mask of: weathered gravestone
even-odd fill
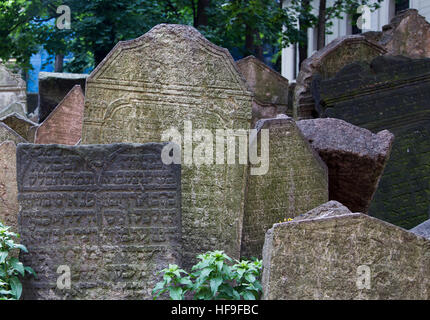
[[[288,80],[259,60],[253,56],[249,56],[236,62],[241,73],[244,77],[249,87],[254,94],[254,97],[252,109],[252,128],[258,120],[264,118],[271,118],[276,117],[277,114],[285,114],[292,115],[292,105],[288,111],[288,93],[289,87]]]
[[[26,116],[25,108],[23,104],[22,103],[14,102],[9,105],[1,110],[0,113],[0,118],[3,118],[9,115],[14,114],[18,114],[22,116]]]
[[[29,129],[33,126],[37,125],[37,124],[22,115],[17,113],[14,113],[2,118],[0,118],[1,123],[2,122],[28,141],[32,141],[30,137],[29,139]]]
[[[85,92],[86,79],[89,76],[86,74],[62,73],[46,72],[39,72],[39,122],[43,122],[48,116],[72,89],[76,85],[80,85],[83,91]]]
[[[4,65],[5,64],[0,63],[0,112],[6,107],[15,102],[22,104],[26,111],[26,84],[24,80],[17,74],[15,74]]]
[[[304,135],[326,164],[328,168],[329,182],[329,199],[339,201],[355,212],[367,213],[372,199],[386,164],[389,158],[394,137],[389,131],[385,130],[375,134],[366,129],[358,127],[339,119],[327,118],[297,121],[297,125]]]
[[[18,208],[16,170],[16,146],[14,142],[10,141],[3,142],[0,142],[0,221],[6,225],[12,227],[12,231],[17,232]]]
[[[123,144],[79,146],[20,144],[17,149],[18,198],[20,206],[18,222],[23,243],[30,252],[22,256],[24,264],[33,267],[39,277],[24,280],[24,299],[148,299],[158,279],[157,272],[170,264],[181,264],[180,165],[164,165],[161,160],[161,151],[164,144],[158,143],[142,144]],[[57,287],[57,269],[60,265],[71,269],[71,290],[63,290]]]
[[[327,168],[316,152],[311,147],[300,131],[292,118],[281,117],[273,119],[264,119],[257,122],[258,134],[255,138],[262,139],[262,135],[266,133],[269,137],[268,161],[269,167],[267,173],[260,175],[248,175],[246,198],[241,250],[241,256],[247,258],[256,257],[261,258],[265,233],[273,224],[288,218],[292,218],[317,206],[328,201],[328,185]],[[258,154],[263,154],[268,152],[262,148],[263,144],[259,143]]]
[[[74,145],[81,139],[82,131],[83,114],[84,106],[84,95],[79,85],[74,86],[74,87],[36,130],[35,135],[35,143],[40,144],[48,144],[53,143],[57,144]]]
[[[26,140],[9,127],[7,125],[0,121],[0,143],[4,142],[5,141],[12,141],[16,144],[24,142],[26,142]]]
[[[360,35],[353,35],[337,38],[322,49],[314,53],[313,55],[302,62],[300,72],[296,81],[293,105],[293,113],[295,118],[300,119],[305,119],[317,117],[319,113],[315,109],[315,102],[311,92],[311,86],[313,75],[319,73],[323,79],[332,77],[345,66],[356,61],[369,61],[378,56],[386,53],[384,48]]]
[[[415,227],[409,231],[425,238],[430,239],[430,220],[426,220],[426,221]]]
[[[37,93],[33,93],[27,92],[27,112],[30,114],[34,113],[37,108],[39,104],[39,94]]]
[[[82,140],[82,144],[97,143],[161,141],[166,130],[174,128],[182,132],[191,127],[194,132],[194,147],[199,141],[196,129],[208,129],[215,136],[215,129],[238,129],[237,136],[244,136],[238,130],[248,131],[250,125],[252,93],[248,91],[245,83],[228,51],[209,42],[194,28],[187,26],[161,24],[137,39],[119,43],[93,72],[87,80]],[[219,249],[236,258],[240,255],[241,228],[243,216],[246,165],[235,163],[222,165],[213,163],[198,165],[188,159],[192,155],[186,154],[182,168],[182,200],[184,247],[184,263],[188,266],[193,262],[196,255],[208,250]],[[184,132],[184,145],[191,145],[191,137]]]
[[[366,38],[377,42],[386,49],[388,54],[393,55],[401,55],[413,58],[430,58],[430,23],[426,21],[425,17],[421,16],[416,9],[409,9],[401,12],[393,18],[389,24],[384,26],[381,32],[367,32],[363,34]]]
[[[346,300],[359,299],[430,299],[430,241],[398,227],[361,213],[352,213],[338,203],[330,202],[311,212],[290,222],[276,224],[267,232],[263,252],[263,275],[262,282],[264,298],[269,300],[336,299]]]
[[[369,210],[371,215],[400,226],[409,229],[428,219],[428,213],[430,206],[430,199],[428,195],[430,187],[430,159],[428,155],[430,151],[430,59],[412,59],[401,57],[381,56],[373,60],[370,64],[364,63],[355,63],[346,67],[333,78],[325,80],[316,79],[314,83],[314,95],[323,116],[342,119],[355,125],[366,128],[375,133],[386,128],[395,135],[391,156],[388,162]]]

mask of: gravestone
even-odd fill
[[[252,113],[252,128],[258,120],[264,118],[271,118],[276,117],[277,114],[285,114],[292,115],[292,109],[288,110],[288,95],[289,85],[288,80],[259,60],[253,56],[249,56],[236,62],[241,73],[244,77],[250,89],[254,94]]]
[[[22,104],[24,107],[24,111],[26,111],[26,84],[24,80],[17,74],[15,74],[3,64],[0,61],[0,113],[5,108],[15,102]]]
[[[63,73],[46,72],[39,72],[39,123],[43,122],[48,116],[72,89],[76,85],[80,85],[83,91],[85,91],[86,80],[88,76],[87,74]]]
[[[398,56],[382,56],[376,58],[370,63],[355,63],[346,67],[331,79],[321,80],[317,77],[314,83],[314,95],[323,116],[342,119],[355,125],[366,128],[374,132],[386,129],[390,130],[395,136],[390,159],[387,164],[371,205],[369,211],[371,215],[400,226],[409,229],[428,219],[428,211],[430,207],[430,200],[428,193],[430,186],[430,160],[428,156],[430,149],[430,122],[428,116],[430,112],[430,59],[414,59]]]
[[[426,238],[429,239],[430,239],[430,220],[426,220],[426,221],[415,227],[410,230],[413,233]]]
[[[194,133],[193,147],[197,145],[195,130],[208,129],[215,137],[216,129],[243,131],[247,132],[250,126],[252,93],[248,91],[245,83],[228,51],[211,43],[191,26],[161,24],[137,39],[118,43],[100,65],[95,69],[87,80],[82,138],[82,144],[102,143],[163,141],[163,133],[174,127],[183,137],[184,145],[190,142],[185,130],[189,123]],[[188,266],[195,261],[195,256],[205,251],[219,249],[237,259],[240,254],[240,244],[243,214],[246,166],[237,162],[233,164],[206,164],[198,165],[185,159],[182,168],[182,195],[184,262]],[[238,132],[234,135],[241,137],[243,133]]]
[[[247,258],[256,257],[261,258],[265,233],[273,224],[296,216],[328,201],[328,185],[327,168],[316,152],[311,147],[300,131],[292,118],[281,117],[273,119],[263,119],[257,122],[258,134],[256,138],[261,139],[262,131],[268,130],[269,140],[269,168],[266,174],[260,175],[248,175],[242,242],[241,256]],[[258,154],[265,152],[259,147]]]
[[[79,146],[20,144],[17,148],[18,197],[20,208],[18,220],[22,242],[30,252],[21,256],[24,264],[32,267],[39,277],[24,279],[23,299],[150,299],[152,290],[160,277],[156,273],[170,264],[181,264],[180,165],[164,165],[161,161],[161,151],[164,144],[158,143],[142,144],[122,144]],[[57,287],[57,279],[61,276],[56,271],[70,270],[71,288]]]
[[[328,167],[329,183],[329,199],[339,201],[355,212],[367,213],[372,199],[374,195],[386,164],[389,158],[394,137],[389,131],[385,130],[375,134],[366,129],[358,127],[339,119],[329,118],[322,118],[318,119],[302,120],[296,123],[306,138],[317,152]]]
[[[430,58],[430,23],[426,21],[425,17],[421,16],[416,9],[410,9],[402,11],[391,20],[390,24],[383,26],[382,31],[380,32],[367,32],[363,34],[367,39],[371,39],[378,42],[383,47],[386,49],[388,54],[393,55],[401,55],[413,58]]]
[[[14,102],[9,105],[1,110],[0,113],[0,118],[3,118],[7,116],[16,113],[14,114],[19,114],[22,116],[26,116],[25,108],[23,104],[16,102]]]
[[[59,104],[36,130],[34,143],[39,144],[48,144],[52,143],[57,144],[74,145],[81,139],[84,104],[84,95],[79,85],[73,86],[73,88]]]
[[[263,271],[262,282],[264,299],[271,300],[349,300],[430,299],[430,241],[398,227],[361,213],[348,213],[348,210],[339,208],[339,204],[332,205],[328,204],[319,209],[321,215],[313,215],[309,220],[306,216],[291,221],[274,225],[266,234],[263,255]]]
[[[0,121],[4,123],[21,136],[25,138],[28,141],[34,141],[29,136],[29,129],[33,126],[38,125],[21,114],[15,113],[14,113],[2,118],[0,118]]]
[[[37,108],[39,104],[39,94],[37,93],[33,93],[27,92],[27,108],[28,114],[30,114],[34,113]]]
[[[13,232],[18,232],[17,226],[18,214],[18,202],[17,195],[18,197],[16,174],[16,144],[12,141],[6,141],[4,142],[0,142],[0,221],[6,225],[11,227]]]
[[[306,119],[318,117],[318,110],[315,110],[315,102],[311,92],[311,85],[313,76],[318,73],[324,79],[332,77],[345,66],[356,61],[369,61],[378,56],[385,54],[386,50],[379,45],[371,41],[360,35],[350,35],[335,39],[322,49],[314,53],[313,55],[302,62],[300,71],[296,81],[293,105],[293,114],[296,119]]]
[[[15,144],[26,142],[26,140],[9,127],[7,125],[0,121],[0,143],[1,143],[5,141],[11,141],[15,142]]]

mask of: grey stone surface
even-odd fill
[[[311,214],[313,218],[276,224],[267,232],[263,252],[263,276],[262,283],[265,300],[302,300],[307,299],[330,300],[337,299],[341,300],[410,299],[430,300],[430,241],[398,227],[361,213],[348,213],[337,204],[329,205],[319,208],[320,216]],[[332,205],[335,215],[326,214]]]
[[[389,158],[394,137],[387,129],[375,135],[369,130],[355,126],[340,119],[329,118],[302,120],[296,123],[304,135],[326,164],[329,171],[329,198],[342,203],[354,212],[367,213],[372,199],[376,191],[385,166]]]
[[[37,93],[33,93],[27,92],[27,111],[29,114],[34,113],[39,104],[39,94]]]
[[[9,127],[7,125],[0,121],[0,143],[1,143],[5,141],[11,141],[15,142],[15,144],[26,142],[26,140]]]
[[[349,214],[352,212],[345,206],[337,201],[332,200],[325,203],[309,211],[294,218],[293,221],[297,221],[306,220],[326,218],[330,217],[343,215],[345,214]]]
[[[80,85],[85,94],[86,79],[90,75],[86,74],[62,73],[45,72],[39,72],[39,122],[42,123],[55,108],[65,97],[75,85]]]
[[[25,112],[26,110],[26,84],[24,80],[19,75],[14,73],[2,63],[0,61],[0,112],[6,107],[15,102],[22,104],[24,107]]]
[[[410,230],[411,232],[423,237],[430,239],[430,220],[426,220],[426,221],[413,228]]]
[[[8,126],[17,133],[28,141],[33,142],[32,138],[31,140],[31,135],[29,135],[29,129],[33,126],[38,125],[26,117],[20,114],[16,113],[13,113],[0,119],[0,121],[7,125]]]
[[[25,116],[26,114],[25,109],[25,105],[21,103],[17,102],[14,102],[9,105],[1,110],[0,113],[0,118],[2,118],[14,113],[21,114],[19,115]]]
[[[141,144],[86,145],[80,146],[21,144],[17,147],[18,200],[20,207],[18,221],[22,242],[30,252],[22,255],[21,260],[36,271],[38,277],[24,279],[24,299],[151,299],[151,292],[160,277],[156,272],[173,264],[181,264],[181,198],[180,165],[164,165],[161,161],[161,151],[164,144],[158,143]],[[65,290],[57,287],[58,266],[69,266],[71,273],[71,289]]]

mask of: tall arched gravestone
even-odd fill
[[[309,119],[317,116],[320,110],[315,110],[315,101],[311,93],[311,87],[312,79],[315,74],[320,74],[323,79],[332,77],[345,66],[356,61],[365,61],[370,62],[373,58],[386,53],[386,50],[378,44],[371,41],[360,35],[351,35],[337,38],[322,49],[316,52],[310,57],[303,61],[301,65],[301,69],[297,79],[294,91],[293,110],[293,114],[296,119]]]
[[[305,138],[293,119],[288,117],[279,117],[271,119],[262,119],[257,122],[258,133],[254,139],[261,139],[265,129],[269,139],[268,153],[269,157],[269,167],[267,173],[263,175],[254,175],[250,173],[248,177],[243,231],[241,249],[241,256],[245,258],[257,257],[261,258],[265,234],[267,230],[271,228],[273,224],[299,215],[328,201],[328,176],[327,167]],[[257,153],[261,154],[264,152],[260,146]]]
[[[26,110],[26,84],[24,80],[17,74],[15,74],[4,65],[5,64],[0,63],[0,112],[5,108],[14,103],[18,103],[22,105],[25,112]]]
[[[122,142],[137,142],[162,141],[162,132],[174,127],[184,136],[185,121],[191,121],[192,129],[209,129],[215,136],[215,129],[249,129],[250,125],[252,96],[228,51],[209,42],[194,28],[188,26],[163,24],[155,27],[137,39],[119,43],[93,72],[87,80],[82,140],[82,144]],[[241,224],[243,216],[246,165],[236,164],[204,164],[199,166],[186,164],[182,164],[182,202],[183,218],[184,262],[189,265],[197,254],[207,250],[221,249],[238,259],[240,252]]]
[[[56,145],[18,144],[17,151],[18,199],[20,208],[18,223],[23,244],[28,248],[29,253],[22,255],[22,261],[36,271],[37,278],[27,277],[24,282],[24,299],[152,299],[151,291],[162,277],[156,273],[172,264],[181,264],[181,254],[180,165],[164,165],[161,160],[161,151],[165,144],[159,143],[137,144],[124,144],[74,146]]]
[[[320,106],[323,116],[342,119],[358,126],[366,128],[375,133],[384,129],[390,130],[395,136],[391,154],[370,207],[369,214],[402,227],[409,229],[428,219],[430,207],[430,157],[430,59],[412,59],[404,57],[381,56],[376,58],[370,63],[355,63],[347,66],[334,77],[326,80],[316,79],[313,86],[315,97]]]

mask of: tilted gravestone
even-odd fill
[[[26,112],[26,84],[24,80],[19,75],[14,73],[8,68],[0,62],[0,112],[5,108],[13,103],[20,103],[23,107]]]
[[[16,102],[14,102],[9,105],[1,110],[0,113],[0,118],[3,118],[8,116],[12,114],[18,114],[22,116],[26,116],[25,107],[22,103]]]
[[[409,231],[425,238],[430,239],[430,220],[426,220],[426,221],[415,227]]]
[[[253,56],[249,56],[236,62],[241,73],[244,77],[249,87],[254,94],[252,113],[252,128],[258,120],[264,118],[271,118],[276,117],[277,114],[285,114],[292,115],[292,106],[288,107],[288,101],[289,85],[288,80],[259,60]]]
[[[17,226],[18,214],[18,201],[17,197],[18,193],[17,189],[16,170],[16,146],[14,142],[10,141],[6,141],[4,142],[0,142],[0,221],[6,225],[12,227],[12,231],[18,232]]]
[[[88,76],[87,74],[63,73],[46,72],[39,72],[39,123],[43,122],[48,116],[72,89],[76,85],[80,85],[83,91],[85,91],[86,80]]]
[[[30,252],[21,257],[24,264],[32,267],[37,272],[37,278],[29,278],[24,281],[24,299],[150,299],[152,290],[159,279],[157,272],[171,264],[181,264],[180,165],[164,165],[161,160],[161,151],[164,145],[160,143],[142,144],[122,144],[79,146],[20,144],[17,148],[18,199],[20,206],[18,221],[22,242]],[[71,287],[67,289],[67,275],[70,270]],[[63,279],[57,280],[63,274]]]
[[[27,141],[32,142],[31,138],[29,138],[29,131],[31,127],[36,125],[38,125],[26,117],[22,115],[17,113],[14,113],[2,118],[0,118],[0,121],[4,123],[21,136],[25,138]]]
[[[11,141],[15,142],[15,144],[26,142],[26,140],[9,127],[7,125],[0,121],[0,143],[1,143],[5,141]]]
[[[248,91],[245,83],[228,51],[209,42],[195,29],[189,26],[161,24],[137,39],[118,43],[105,59],[93,72],[87,80],[82,140],[82,144],[99,143],[163,141],[163,132],[175,127],[183,137],[184,144],[191,144],[191,138],[181,130],[190,124],[194,133],[193,146],[198,145],[196,129],[208,129],[215,136],[215,129],[248,130],[250,125],[252,93]],[[208,250],[219,249],[236,258],[240,256],[240,243],[243,214],[246,165],[237,163],[220,165],[214,163],[195,165],[195,152],[192,162],[184,159],[182,167],[182,200],[184,247],[184,263],[188,265],[194,261],[196,255]],[[193,156],[188,154],[183,157]]]
[[[369,61],[378,56],[386,53],[386,50],[379,45],[371,41],[360,35],[351,35],[337,38],[322,49],[314,53],[313,55],[302,62],[300,71],[296,81],[296,85],[294,90],[293,107],[293,114],[296,119],[306,119],[313,118],[318,116],[318,110],[315,110],[315,102],[311,92],[311,85],[313,76],[318,73],[323,79],[332,77],[345,66],[356,61]]]
[[[338,203],[330,202],[301,217],[289,222],[276,224],[267,232],[263,252],[263,269],[262,284],[265,300],[337,299],[346,300],[358,299],[362,300],[389,299],[430,299],[430,241],[398,227],[361,213],[353,213]]]
[[[382,31],[380,32],[367,32],[362,35],[367,38],[377,42],[386,49],[388,54],[393,55],[401,55],[413,58],[430,58],[430,24],[425,17],[421,16],[416,9],[409,9],[401,12],[391,20],[390,24],[383,26]]]
[[[302,134],[292,118],[280,117],[273,119],[264,119],[257,122],[258,134],[255,138],[261,139],[265,129],[269,137],[268,161],[269,167],[267,173],[260,175],[248,175],[241,253],[244,258],[261,257],[265,233],[275,223],[294,217],[328,201],[328,179],[326,166]],[[258,147],[258,154],[265,153],[265,149]],[[257,145],[262,147],[262,142]]]
[[[346,67],[331,79],[321,80],[317,78],[314,83],[314,94],[323,116],[342,119],[355,125],[366,128],[374,132],[386,129],[390,130],[395,136],[390,159],[387,164],[371,205],[369,211],[371,215],[408,229],[412,228],[427,219],[430,206],[430,200],[427,193],[430,188],[430,160],[428,156],[430,149],[430,123],[429,119],[430,107],[430,59],[411,59],[403,57],[382,56],[376,58],[370,63],[355,63]]]
[[[297,124],[304,135],[326,164],[328,168],[329,178],[329,199],[339,201],[355,212],[367,213],[372,199],[377,189],[379,181],[390,155],[394,137],[389,131],[385,130],[375,134],[366,129],[358,127],[339,119],[329,118],[299,120]]]
[[[47,144],[52,143],[57,144],[74,145],[81,139],[84,104],[84,95],[79,85],[75,85],[72,89],[36,130],[35,135],[35,143],[40,144]]]

